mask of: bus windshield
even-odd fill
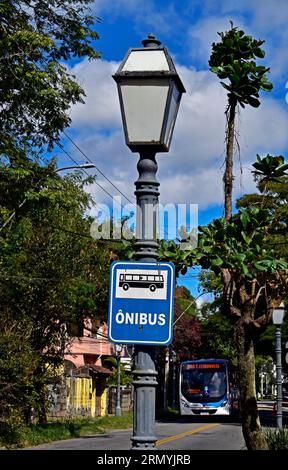
[[[192,363],[188,364],[183,364],[182,370],[181,391],[183,395],[188,401],[196,403],[211,402],[217,402],[224,398],[224,397],[227,392],[227,385],[226,368],[225,364],[195,364]]]

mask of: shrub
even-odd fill
[[[281,429],[267,428],[265,431],[265,437],[266,437],[269,448],[269,450],[288,450],[288,427],[285,427]]]

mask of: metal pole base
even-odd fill
[[[155,435],[152,439],[150,436],[138,436],[137,438],[131,437],[132,445],[131,450],[137,450],[141,451],[146,450],[152,451],[150,450],[156,450],[156,446],[155,443],[157,439]]]
[[[132,450],[155,450],[155,444],[157,439],[154,433],[155,419],[155,394],[157,383],[156,377],[157,373],[155,369],[154,358],[154,352],[155,348],[140,345],[135,347],[135,369],[133,370],[134,402],[134,420],[132,443]]]

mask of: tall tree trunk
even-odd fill
[[[39,399],[40,397],[37,413],[38,411],[38,423],[44,425],[42,424],[47,424],[47,395],[44,384],[41,384],[39,388]]]
[[[43,367],[41,365],[36,368],[34,374],[36,378],[34,384],[34,388],[36,393],[37,399],[37,407],[38,423],[41,424],[46,424],[47,422],[47,410],[48,400],[46,387],[44,379]]]
[[[239,381],[241,401],[242,427],[243,436],[248,450],[268,450],[267,442],[261,428],[260,420],[257,406],[255,376],[255,364],[254,343],[249,326],[244,320],[244,319],[249,312],[243,312],[242,316],[235,325],[236,331],[236,342],[238,354],[238,359]]]
[[[234,151],[235,129],[235,121],[236,107],[237,103],[235,99],[231,99],[229,102],[228,108],[226,112],[227,118],[226,143],[226,150],[225,171],[223,176],[224,188],[224,200],[225,218],[227,221],[231,221],[232,215],[232,202],[233,180],[233,157]]]
[[[23,413],[25,425],[30,426],[32,423],[32,411],[31,406],[28,405],[24,408]]]

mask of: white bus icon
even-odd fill
[[[157,288],[158,289],[163,289],[164,285],[164,279],[163,275],[143,274],[124,274],[120,274],[119,281],[119,287],[122,287],[123,290],[126,291],[130,288],[149,288],[151,292],[155,292]]]

